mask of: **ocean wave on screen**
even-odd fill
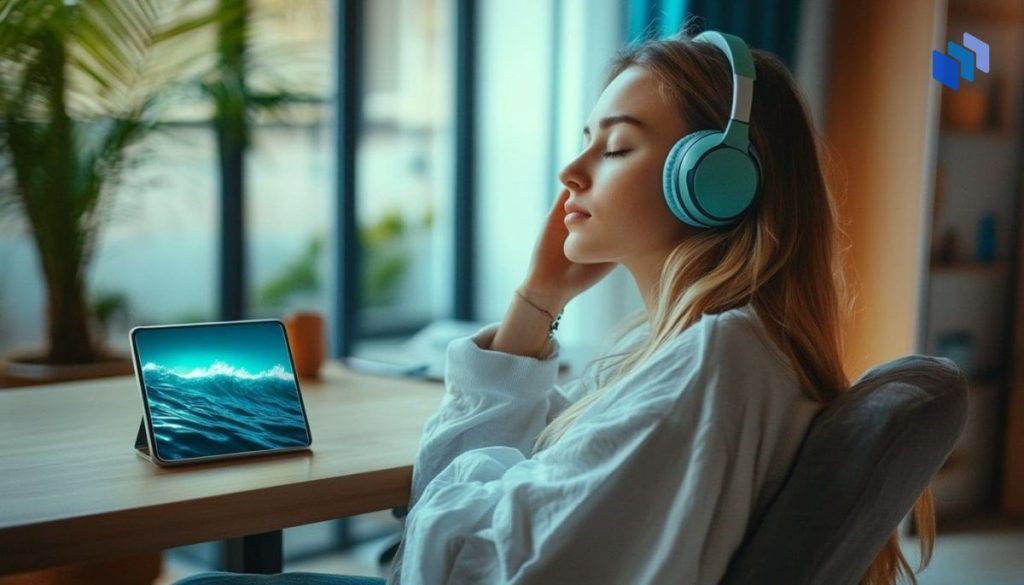
[[[293,374],[279,364],[275,364],[271,369],[253,374],[242,368],[236,368],[222,361],[216,361],[207,368],[195,368],[187,373],[178,373],[150,361],[142,367],[144,372],[154,372],[172,374],[185,378],[207,378],[222,375],[251,380],[260,380],[271,377],[289,381],[293,381]]]
[[[294,377],[280,365],[254,374],[221,362],[215,362],[208,367],[180,373],[154,363],[147,363],[143,369],[158,452],[163,459],[176,459],[305,445],[308,441],[306,429]]]

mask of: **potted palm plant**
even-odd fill
[[[214,13],[199,14],[187,0],[0,0],[0,209],[17,210],[34,244],[46,289],[46,350],[7,358],[4,372],[8,377],[61,379],[93,377],[130,371],[130,361],[111,355],[102,342],[90,306],[86,278],[100,232],[109,213],[111,195],[134,156],[132,146],[157,127],[157,109],[189,63],[182,50],[189,37],[215,20]]]

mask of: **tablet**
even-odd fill
[[[138,327],[131,329],[130,336],[135,371],[143,401],[143,418],[136,444],[137,453],[159,465],[171,465],[308,449],[311,445],[311,434],[283,323],[277,319]]]

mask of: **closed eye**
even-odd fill
[[[603,156],[607,158],[621,157],[628,153],[632,149],[623,149],[623,150],[604,152]]]

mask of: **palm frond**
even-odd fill
[[[16,205],[25,213],[45,262],[64,255],[67,262],[87,262],[100,219],[96,211],[99,201],[121,174],[129,147],[152,129],[162,93],[171,89],[175,80],[160,51],[166,46],[176,64],[189,62],[178,55],[185,45],[170,46],[177,40],[170,30],[187,36],[216,21],[209,8],[204,11],[176,9],[201,5],[191,0],[82,0],[74,4],[57,0],[0,0],[4,24],[0,29],[0,141],[5,170],[3,205],[8,209]],[[150,71],[155,63],[162,67],[160,75],[152,78]]]

